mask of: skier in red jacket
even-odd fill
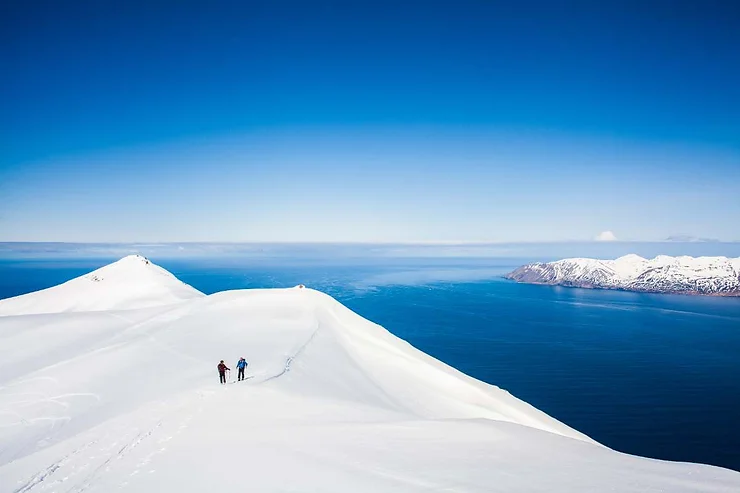
[[[229,369],[224,363],[224,360],[221,360],[218,366],[218,370],[220,378],[220,383],[222,384],[226,384],[226,377],[225,373],[227,370],[230,371],[230,367]]]

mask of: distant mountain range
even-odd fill
[[[642,292],[710,295],[725,296],[740,296],[740,258],[714,257],[691,257],[685,256],[673,257],[662,255],[650,260],[631,254],[612,260],[601,260],[586,258],[574,258],[545,263],[534,263],[523,266],[506,275],[507,278],[520,282],[587,288],[628,290]]]
[[[717,243],[721,241],[715,238],[698,237],[690,235],[680,234],[678,235],[673,235],[666,238],[665,241],[669,242],[688,243]]]

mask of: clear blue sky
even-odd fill
[[[587,240],[608,229],[624,240],[655,240],[678,234],[740,241],[740,3],[727,1],[572,2],[418,1],[327,2],[297,1],[187,2],[33,1],[9,0],[0,7],[0,241],[538,241]]]

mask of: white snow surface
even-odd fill
[[[571,258],[548,263],[534,263],[519,268],[507,276],[518,281],[588,287],[622,289],[638,291],[726,295],[740,295],[740,258],[714,257],[667,256],[661,255],[649,260],[634,254],[630,254],[614,260],[602,260],[586,258]]]
[[[115,310],[140,308],[175,303],[204,296],[201,292],[182,282],[166,270],[152,263],[141,255],[130,255],[118,261],[60,285],[36,292],[0,301],[0,315],[13,315],[47,313]]]
[[[205,491],[378,492],[454,491],[463,492],[740,492],[740,473],[710,466],[645,459],[612,451],[502,390],[467,376],[425,354],[322,293],[304,288],[230,291],[204,296],[178,285],[158,267],[129,258],[98,271],[122,282],[93,303],[83,298],[101,294],[76,280],[38,294],[33,303],[5,305],[0,321],[0,492],[201,492]],[[232,368],[241,355],[249,361],[246,381],[220,386],[215,367],[221,358]],[[144,292],[153,294],[147,303]]]

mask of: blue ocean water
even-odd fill
[[[420,349],[481,380],[497,385],[610,447],[625,452],[664,459],[707,463],[740,470],[740,424],[737,419],[740,404],[740,299],[643,294],[515,284],[499,277],[527,259],[391,258],[329,260],[273,258],[153,259],[184,281],[206,293],[241,288],[293,286],[300,283],[329,293],[358,313],[382,325]],[[0,260],[0,299],[54,285],[103,265],[113,259],[61,259],[29,260]]]

